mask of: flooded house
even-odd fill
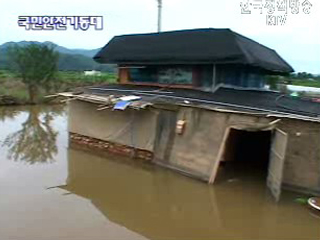
[[[274,197],[278,199],[283,188],[310,193],[320,193],[320,105],[307,99],[294,98],[278,92],[265,89],[267,75],[286,75],[294,70],[273,50],[228,29],[194,29],[168,32],[116,36],[99,51],[94,58],[98,63],[118,64],[118,84],[89,87],[82,92],[66,93],[59,94],[69,98],[69,129],[71,142],[85,145],[98,151],[106,151],[142,159],[207,182],[217,184],[221,181],[236,180],[239,172],[252,182],[257,178],[263,179]]]

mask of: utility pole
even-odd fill
[[[157,0],[158,4],[158,32],[161,32],[161,21],[162,15],[161,17],[162,13],[162,0]]]

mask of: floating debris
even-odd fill
[[[114,106],[113,110],[124,110],[129,106],[131,102],[129,101],[121,101],[117,102]]]
[[[295,201],[297,203],[304,205],[308,204],[308,198],[304,197],[298,197],[300,198],[296,198]]]
[[[309,198],[308,201],[308,205],[314,209],[319,210],[320,212],[320,197],[311,197],[313,198]]]

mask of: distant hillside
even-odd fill
[[[20,42],[8,42],[0,45],[0,69],[10,69],[7,56],[8,48],[14,45],[22,46],[26,46],[30,44],[43,44],[50,45],[54,47],[56,51],[60,53],[59,61],[58,66],[60,71],[74,71],[93,70],[97,70],[109,72],[115,72],[115,65],[111,64],[100,64],[95,62],[92,58],[100,49],[93,49],[89,50],[85,49],[71,49],[63,47],[51,42],[42,42],[44,43],[33,41],[22,41]]]

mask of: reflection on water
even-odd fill
[[[58,132],[52,129],[51,123],[55,116],[60,115],[63,110],[63,106],[57,105],[44,107],[42,106],[30,106],[25,108],[27,115],[28,115],[25,121],[21,124],[21,128],[7,136],[3,142],[3,146],[8,147],[8,158],[9,158],[15,161],[21,160],[30,164],[39,163],[45,163],[54,161],[53,157],[57,152],[56,139]],[[9,111],[10,108],[2,107],[0,110],[0,119],[4,120],[6,118],[13,118],[20,112],[16,109]]]
[[[13,239],[17,240],[38,239],[44,240],[59,239],[95,240],[106,239],[259,239],[320,239],[319,219],[304,206],[293,201],[299,194],[284,192],[279,203],[275,203],[266,191],[264,180],[250,181],[240,179],[218,183],[214,187],[156,166],[127,159],[89,152],[74,145],[67,147],[66,118],[63,107],[34,107],[0,109],[0,142],[2,142],[0,160],[0,239]],[[54,164],[25,164],[21,161],[10,160],[23,160],[29,163],[42,162],[54,162]]]
[[[73,147],[68,151],[69,163],[69,171],[67,185],[63,188],[77,195],[90,200],[95,207],[109,219],[151,239],[285,239],[312,239],[319,238],[320,234],[319,221],[314,219],[305,207],[296,204],[294,200],[297,195],[290,193],[286,193],[279,204],[274,203],[266,190],[264,181],[248,182],[239,181],[222,183],[214,187],[177,174],[170,171],[153,166],[123,163],[124,160],[115,159],[111,158],[107,159],[90,154]]]
[[[13,120],[19,113],[19,110],[17,108],[7,107],[0,106],[0,121],[2,121],[2,122],[7,119]]]

